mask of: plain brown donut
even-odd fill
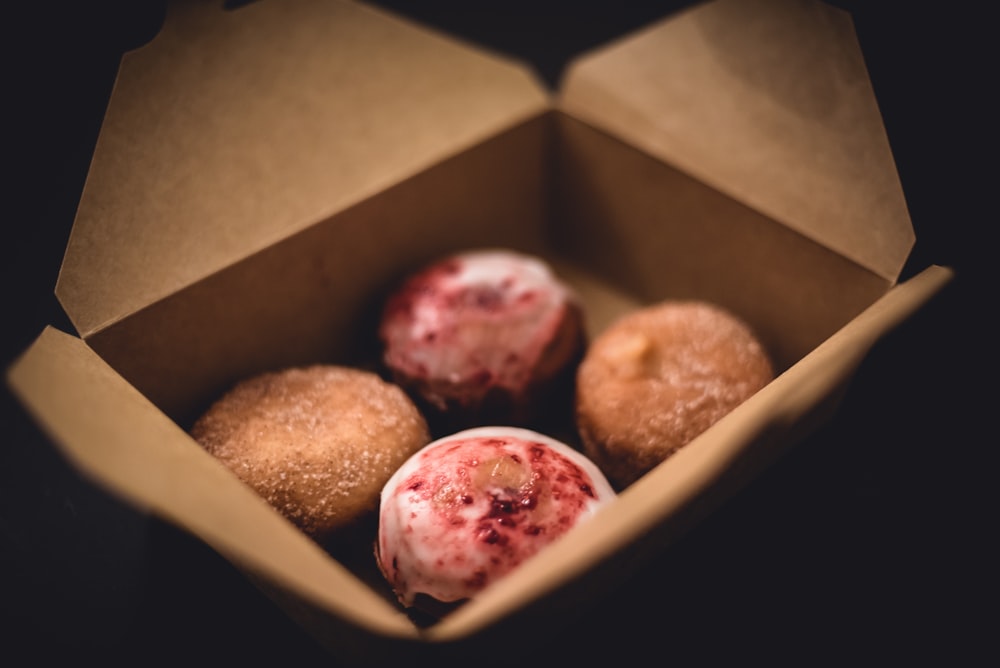
[[[695,301],[666,301],[626,314],[593,340],[577,372],[576,407],[577,427],[586,452],[620,489],[630,484],[678,450],[768,383],[774,376],[769,356],[748,325],[731,313],[713,304]]]
[[[402,390],[371,372],[339,366],[317,365],[265,373],[242,381],[212,405],[192,426],[191,436],[300,529],[317,540],[322,540],[375,509],[382,488],[391,475],[408,457],[430,441],[426,421]]]

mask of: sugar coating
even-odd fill
[[[376,508],[380,489],[401,463],[430,440],[425,420],[401,389],[370,372],[332,365],[317,365],[266,373],[240,382],[210,407],[192,427],[191,436],[280,512],[307,533],[320,540]]]
[[[544,382],[564,368],[582,348],[582,314],[575,294],[553,274],[549,266],[538,258],[505,250],[478,250],[459,254],[435,263],[410,277],[387,301],[378,333],[384,345],[384,361],[400,382],[412,388],[437,410],[445,411],[457,407],[476,409],[490,392],[502,391],[517,402],[535,382]]]
[[[668,301],[635,311],[618,320],[592,342],[577,372],[576,422],[587,453],[619,488],[627,486],[678,450],[767,384],[774,377],[770,358],[748,324],[717,305],[700,302]]]
[[[420,593],[442,602],[466,600],[508,573],[615,498],[615,493],[599,469],[579,452],[558,441],[532,430],[506,427],[483,427],[462,431],[431,443],[404,463],[382,490],[377,550],[378,565],[403,605],[411,607]]]

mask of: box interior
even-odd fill
[[[738,312],[757,328],[782,372],[857,315],[887,289],[886,281],[649,156],[554,109],[545,113],[165,298],[88,337],[87,343],[129,383],[184,429],[234,382],[262,371],[318,362],[347,364],[381,371],[374,333],[381,303],[396,281],[422,264],[456,250],[489,246],[515,248],[547,258],[582,297],[592,337],[624,311],[661,299],[707,299]],[[371,550],[375,526],[368,521],[336,543],[325,547],[355,575],[387,600],[394,601],[376,569]],[[572,423],[560,432],[565,441],[576,438]]]

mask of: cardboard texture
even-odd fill
[[[765,0],[738,3],[711,3],[691,9],[578,62],[568,71],[561,100],[564,109],[589,124],[612,133],[700,181],[890,281],[896,280],[915,239],[879,112],[849,15],[821,3],[777,3]]]
[[[175,2],[157,39],[123,58],[56,290],[80,336],[47,329],[9,372],[9,384],[70,460],[109,491],[189,531],[226,556],[331,650],[354,646],[388,654],[416,643],[464,644],[578,604],[639,560],[656,553],[836,409],[854,371],[871,346],[950,281],[951,269],[933,266],[899,286],[895,283],[914,239],[882,125],[847,14],[818,2],[709,2],[577,60],[558,95],[546,93],[526,68],[355,2],[261,1],[228,12],[205,3]],[[419,264],[455,249],[501,245],[544,255],[581,292],[592,335],[630,308],[671,296],[709,299],[739,312],[758,330],[782,373],[774,382],[626,491],[613,506],[467,605],[428,627],[418,626],[397,606],[374,570],[366,536],[329,553],[303,536],[198,447],[185,433],[192,420],[230,384],[255,372],[309,362],[375,365],[374,317],[389,285]]]

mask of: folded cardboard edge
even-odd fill
[[[572,60],[564,75],[557,103],[562,110],[631,144],[894,283],[916,239],[886,132],[850,14],[823,2],[716,0],[699,4]]]
[[[492,587],[427,631],[427,638],[440,641],[464,637],[479,631],[497,619],[510,614],[586,573],[647,533],[709,489],[759,436],[775,429],[779,434],[849,379],[875,343],[921,308],[953,278],[951,268],[934,265],[894,288],[812,352],[682,450],[624,491],[612,506],[546,549],[545,558],[528,561],[506,578],[502,586]]]
[[[149,43],[123,56],[102,124],[57,283],[56,295],[83,338],[211,274],[309,227],[549,109],[550,95],[527,64],[491,53],[363,3],[319,0],[249,2],[228,12],[216,3],[170,2],[164,27]]]
[[[188,435],[117,374],[79,338],[48,327],[8,371],[8,385],[71,463],[105,490],[194,534],[238,566],[260,575],[349,621],[389,636],[412,637],[417,633],[409,619],[339,564],[204,451],[195,446]]]

